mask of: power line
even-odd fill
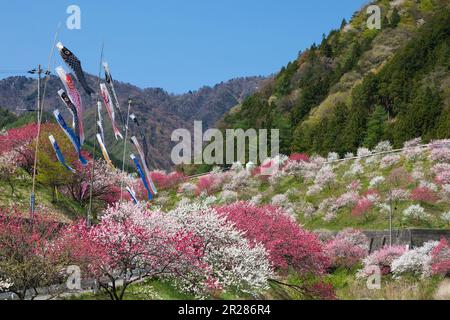
[[[9,70],[3,69],[5,70],[0,69],[0,74],[37,74],[38,72],[38,70],[34,68],[35,69],[27,70]],[[41,70],[41,73],[45,75],[50,75],[51,73],[49,70],[45,71]]]

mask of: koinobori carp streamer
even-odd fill
[[[65,70],[60,66],[56,67],[56,71],[64,86],[70,99],[76,108],[78,120],[78,131],[80,139],[80,144],[83,145],[85,140],[83,121],[83,109],[81,97],[79,93],[71,76],[65,72]]]
[[[96,137],[98,141],[104,158],[108,165],[111,165],[109,166],[114,167],[111,161],[105,145],[104,144],[104,143],[100,134],[97,134]]]
[[[59,162],[67,169],[73,173],[77,172],[76,171],[66,163],[65,159],[61,151],[59,146],[56,141],[53,135],[49,135],[49,139],[51,143],[56,155]]]
[[[60,113],[58,109],[55,109],[53,113],[55,117],[55,118],[59,125],[71,142],[75,149],[78,155],[79,159],[79,160],[83,166],[87,166],[87,162],[84,158],[81,153],[81,147],[78,139],[73,130],[68,126]]]
[[[138,201],[134,190],[128,186],[127,185],[126,189],[130,195],[132,199],[135,204],[138,204]]]
[[[87,83],[81,64],[80,60],[67,48],[60,42],[59,41],[56,45],[61,56],[65,63],[72,69],[81,85],[86,93],[86,94],[90,96],[95,93],[94,90],[91,89]]]
[[[103,143],[105,143],[105,139],[103,125],[103,119],[101,111],[102,109],[102,105],[100,101],[97,103],[97,107],[98,119],[97,123],[100,133]]]
[[[142,169],[142,168],[139,163],[139,161],[134,154],[131,154],[130,157],[133,161],[135,165],[143,183],[148,195],[148,200],[151,201],[153,197],[145,174]]]
[[[124,138],[123,137],[116,125],[115,120],[115,115],[113,107],[111,103],[111,97],[109,93],[105,84],[101,82],[100,87],[102,96],[109,116],[111,120],[111,122],[116,140],[120,137],[122,139]]]
[[[121,111],[119,100],[114,87],[114,83],[111,74],[109,66],[107,62],[104,62],[103,65],[105,73],[105,80],[108,91],[112,97],[112,99],[113,99],[111,104],[116,107],[121,122],[123,127],[125,128],[126,124]]]
[[[70,112],[72,116],[72,127],[75,131],[75,133],[79,133],[79,124],[78,113],[76,108],[67,94],[63,89],[62,89],[58,91],[58,94],[65,105]]]
[[[146,163],[145,156],[143,151],[136,137],[132,135],[131,140],[137,151],[138,152],[141,159],[141,161],[144,167],[145,173],[147,177],[153,194],[155,195],[157,194],[157,190],[151,178],[150,172]]]

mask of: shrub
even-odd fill
[[[360,190],[361,188],[361,184],[360,180],[355,180],[351,182],[346,188],[346,189],[350,191],[354,191],[356,192]]]
[[[387,246],[381,249],[375,251],[368,256],[363,260],[364,268],[360,271],[359,275],[364,277],[370,275],[369,271],[371,266],[378,266],[382,274],[385,275],[391,273],[391,265],[393,261],[403,255],[407,251],[406,247],[402,246],[398,246],[394,245],[395,246]]]
[[[352,215],[355,216],[366,216],[370,210],[373,206],[373,202],[367,198],[366,197],[362,197],[364,198],[359,199],[356,205],[352,210]]]
[[[256,293],[263,289],[267,289],[267,280],[273,277],[273,272],[271,264],[268,259],[268,253],[263,245],[245,239],[244,234],[230,221],[226,217],[218,213],[215,209],[202,204],[198,203],[181,206],[169,212],[168,216],[173,217],[174,220],[185,229],[203,241],[203,245],[199,248],[204,254],[200,260],[210,266],[210,276],[214,281],[216,287],[224,289],[232,289],[239,292]],[[188,284],[195,289],[198,285],[198,281],[188,278]],[[182,278],[177,281],[183,281]]]
[[[360,262],[364,258],[368,255],[368,238],[360,231],[353,229],[345,229],[337,234],[335,238],[328,242],[325,247],[325,251],[330,257],[332,266],[336,268],[342,267],[347,268],[351,268]]]
[[[393,201],[405,201],[409,199],[410,197],[411,196],[409,191],[408,190],[400,189],[392,189],[390,192],[390,196]]]
[[[442,213],[441,218],[444,222],[449,223],[450,223],[450,211]]]
[[[331,185],[335,180],[336,177],[331,166],[327,165],[327,166],[322,167],[317,174],[314,183],[319,186],[323,187]]]
[[[446,276],[450,275],[450,247],[448,239],[443,238],[439,243],[433,250],[431,254],[431,268],[433,274],[440,274]]]
[[[4,181],[8,183],[11,189],[11,194],[14,195],[15,187],[14,180],[16,176],[18,168],[17,165],[17,153],[14,151],[9,151],[11,152],[7,152],[0,155],[0,180]]]
[[[61,259],[59,255],[52,254],[51,246],[51,242],[58,234],[59,224],[44,218],[41,214],[36,213],[33,223],[22,213],[18,211],[14,211],[10,212],[1,210],[0,215],[0,279],[3,279],[4,285],[10,291],[16,294],[20,300],[24,300],[28,291],[31,295],[32,300],[38,295],[36,289],[60,283],[64,279],[61,271],[65,265],[65,261]]]
[[[437,148],[433,148],[430,153],[429,158],[431,161],[442,162],[449,162],[450,160],[450,148],[446,147],[435,147]]]
[[[215,180],[213,176],[211,175],[207,175],[205,176],[201,176],[198,180],[196,186],[196,191],[197,195],[198,195],[204,192],[208,194],[213,193],[211,192],[215,191]]]
[[[357,152],[357,156],[360,157],[366,157],[371,155],[372,153],[369,149],[362,147],[360,148],[358,148]]]
[[[391,143],[388,141],[382,141],[378,143],[373,150],[374,153],[376,153],[392,151],[393,148]]]
[[[289,156],[289,161],[302,162],[308,162],[310,161],[310,157],[307,155],[303,153],[294,153]]]
[[[430,189],[426,187],[417,187],[412,191],[411,195],[411,199],[417,201],[423,202],[432,203],[436,202],[438,199],[438,197],[436,193]]]
[[[394,276],[398,277],[404,274],[409,274],[417,276],[426,277],[431,276],[431,253],[433,249],[437,246],[438,242],[434,241],[429,241],[422,246],[405,252],[405,253],[393,261],[391,265],[391,269]]]
[[[414,182],[414,181],[410,174],[403,168],[396,168],[391,171],[391,172],[387,179],[387,181],[392,187],[399,188],[406,187],[412,183]]]
[[[358,199],[359,197],[357,192],[353,191],[348,191],[340,196],[340,197],[336,199],[335,206],[338,210],[339,209],[343,207],[351,206],[355,205],[358,201]]]
[[[161,190],[168,189],[172,188],[185,181],[187,177],[183,174],[179,172],[172,172],[168,174],[164,171],[151,171],[150,175],[156,187]]]
[[[447,171],[442,171],[436,174],[436,175],[435,179],[436,183],[441,184],[450,184],[450,170],[445,170]]]
[[[58,241],[57,246],[62,252],[66,252],[76,264],[81,266],[89,276],[97,280],[101,288],[107,292],[112,300],[122,300],[129,285],[139,280],[139,277],[130,276],[137,273],[143,277],[168,277],[197,275],[206,270],[206,266],[199,262],[202,255],[201,247],[202,241],[191,233],[187,232],[165,215],[146,211],[142,206],[124,202],[107,208],[100,222],[88,229],[82,221],[64,230],[64,236]],[[123,281],[120,287],[118,281]],[[203,286],[205,282],[200,282]]]
[[[404,143],[404,147],[405,149],[402,153],[405,157],[406,159],[411,160],[418,160],[418,159],[423,157],[423,149],[419,146],[423,143],[422,142],[421,138],[418,138],[411,140]]]
[[[250,186],[255,182],[252,178],[252,173],[248,171],[244,170],[240,171],[240,172],[232,174],[232,175],[229,182],[223,185],[222,189],[225,190],[236,190],[248,188]],[[220,183],[216,182],[214,182],[218,185]]]
[[[94,179],[95,183],[93,183],[92,196],[94,200],[112,204],[120,199],[120,186],[122,179],[124,173],[117,169],[111,167],[104,160],[95,161]],[[93,161],[89,161],[87,166],[83,167],[78,164],[75,165],[76,173],[71,176],[70,183],[61,188],[63,193],[79,203],[83,206],[89,202],[91,181],[91,170]]]
[[[282,210],[272,206],[268,206],[258,207],[246,202],[239,202],[234,204],[217,208],[218,213],[226,217],[229,222],[235,224],[238,229],[242,231],[247,239],[251,242],[262,243],[269,253],[270,259],[277,270],[287,270],[289,266],[301,273],[307,273],[319,275],[324,273],[329,264],[329,260],[324,252],[320,242],[314,234],[302,229],[299,225]]]
[[[344,175],[353,176],[357,176],[364,173],[364,169],[360,162],[358,161],[356,161],[351,165],[350,170]]]
[[[339,154],[335,152],[330,152],[327,157],[327,162],[331,162],[339,160],[340,158]]]
[[[382,176],[377,176],[372,179],[371,180],[369,184],[370,188],[372,188],[380,186],[385,180],[386,179]]]
[[[9,152],[28,144],[32,142],[36,138],[37,134],[37,127],[38,127],[36,123],[32,123],[19,128],[15,128],[8,130],[5,135],[0,135],[0,154],[7,152]]]
[[[194,196],[196,193],[197,189],[196,185],[195,185],[191,183],[183,183],[178,189],[178,193],[181,194],[188,196]]]
[[[400,156],[398,155],[389,155],[384,157],[383,157],[380,164],[380,168],[388,168],[394,165],[400,161]]]
[[[289,201],[288,197],[284,194],[276,194],[278,195],[274,195],[271,200],[271,204],[275,206],[281,207],[285,207],[285,206],[289,205]]]
[[[403,213],[403,219],[409,221],[407,220],[412,220],[417,222],[429,220],[427,219],[431,216],[425,212],[424,208],[419,205],[411,205],[411,206],[404,210]]]
[[[222,203],[230,203],[234,202],[238,199],[238,195],[237,192],[229,190],[223,190],[220,195],[220,199]]]

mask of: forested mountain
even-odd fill
[[[383,0],[372,2],[381,8],[381,29],[368,29],[366,7],[355,13],[349,22],[343,21],[339,29],[332,30],[321,42],[300,53],[297,59],[289,63],[272,79],[267,80],[258,92],[230,111],[220,122],[221,127],[234,128],[280,128],[281,153],[301,152],[326,154],[330,151],[337,151],[342,155],[349,151],[355,151],[358,146],[374,147],[381,140],[389,140],[399,147],[404,141],[420,136],[426,141],[437,138],[450,137],[450,2],[442,0],[403,0],[391,1]]]
[[[116,82],[115,86],[124,113],[126,113],[128,98],[133,100],[132,111],[138,117],[145,134],[148,145],[148,152],[147,156],[150,167],[154,169],[169,169],[172,165],[170,158],[172,144],[170,140],[172,131],[178,128],[192,129],[194,120],[203,120],[205,128],[210,127],[231,108],[244,100],[244,98],[256,91],[264,77],[248,77],[244,78],[238,78],[209,87],[205,86],[196,91],[180,95],[171,94],[159,88],[153,88],[141,89],[128,83]],[[36,118],[30,114],[26,117],[27,110],[36,110],[37,98],[37,80],[25,77],[10,77],[0,81],[0,107],[22,116],[21,119],[32,119]],[[45,110],[49,112],[57,108],[64,112],[67,121],[69,116],[56,91],[62,88],[62,84],[58,78],[51,76],[47,84],[45,99]],[[85,109],[84,120],[88,140],[92,140],[95,128],[95,115],[96,97],[90,98],[79,87]],[[103,114],[107,147],[113,158],[122,159],[123,142],[115,140],[107,114],[105,110]],[[1,111],[0,116],[0,129],[9,122],[14,121],[12,114]],[[89,75],[87,81],[93,89],[97,87],[97,78]],[[115,120],[121,123],[117,115]]]

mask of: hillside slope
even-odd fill
[[[440,0],[414,1],[410,0],[398,1],[373,1],[381,7],[382,30],[368,29],[366,7],[355,13],[349,23],[344,21],[339,29],[330,32],[319,45],[314,44],[286,66],[272,79],[268,80],[261,89],[227,114],[219,124],[224,128],[280,128],[281,153],[301,152],[325,154],[331,151],[338,151],[342,157],[348,151],[354,152],[360,146],[374,147],[381,140],[391,140],[397,148],[408,140],[421,135],[425,141],[450,136],[450,63],[450,11],[448,2]]]
[[[204,87],[196,91],[180,95],[173,95],[159,88],[153,88],[141,89],[128,83],[116,82],[115,86],[122,108],[126,112],[127,102],[130,97],[134,102],[132,112],[136,114],[145,130],[145,134],[149,145],[149,151],[147,155],[150,167],[155,168],[169,169],[172,165],[170,158],[171,143],[170,138],[173,130],[179,128],[192,129],[194,120],[204,120],[204,127],[210,127],[231,108],[242,101],[246,97],[254,92],[264,78],[260,77],[248,77],[246,78],[238,78],[209,87]],[[27,110],[34,110],[37,102],[37,85],[36,80],[25,77],[10,77],[0,81],[0,106],[17,114],[21,114]],[[56,93],[63,86],[57,77],[51,77],[47,85],[45,104],[46,111],[51,111],[55,108],[59,108],[68,117],[69,115]],[[92,140],[95,128],[94,123],[96,108],[91,108],[96,105],[95,100],[88,97],[80,89],[85,109],[85,125],[88,139]],[[122,158],[123,143],[116,143],[111,131],[108,116],[104,110],[105,129],[107,134],[106,141],[109,152],[118,159]],[[88,81],[94,89],[97,85],[97,78],[93,76],[88,76]]]

